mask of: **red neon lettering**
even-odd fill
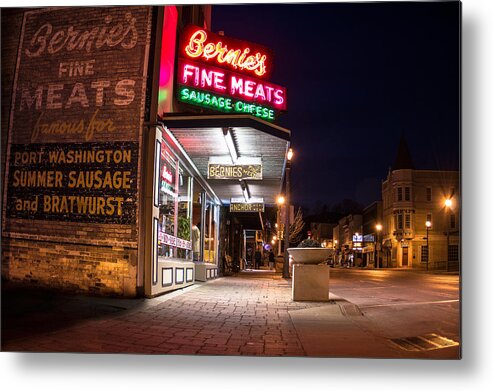
[[[237,69],[252,71],[259,76],[266,74],[266,65],[267,55],[259,53],[251,54],[250,48],[240,49],[230,49],[220,41],[216,42],[210,42],[206,43],[207,39],[207,33],[203,30],[197,30],[191,37],[185,49],[185,53],[192,58],[196,58],[203,57],[208,60],[216,58],[216,61],[220,64],[226,63]]]
[[[274,91],[274,96],[275,98],[274,103],[278,105],[279,105],[283,104],[284,100],[283,94],[284,94],[282,90],[278,89]]]
[[[164,165],[162,173],[162,179],[163,179],[167,182],[171,184],[173,183],[173,179],[172,174]]]

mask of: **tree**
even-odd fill
[[[302,237],[302,231],[305,225],[304,221],[303,220],[303,215],[300,207],[298,209],[295,216],[294,221],[291,225],[290,223],[289,231],[290,235],[289,236],[289,243],[297,243],[301,241]]]

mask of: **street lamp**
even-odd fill
[[[380,245],[380,233],[383,227],[382,226],[379,222],[375,227],[377,231],[377,242],[375,246],[376,248],[378,244],[377,253],[377,258],[375,264],[377,269],[378,268],[380,267],[379,263]]]
[[[429,258],[430,254],[429,245],[429,230],[431,227],[431,221],[426,221],[426,233],[427,231],[426,239],[427,247],[426,245],[427,250],[426,265],[426,271],[428,271]]]
[[[291,162],[293,155],[293,151],[290,147],[286,156],[286,177],[285,198],[286,209],[285,220],[285,235],[284,239],[285,243],[283,273],[283,278],[289,278],[289,259],[287,249],[289,246],[289,227],[290,189],[290,176]]]
[[[449,260],[450,254],[449,254],[450,234],[450,213],[452,205],[452,200],[449,198],[447,198],[444,203],[446,210],[446,219],[447,231],[446,233],[447,237],[447,241],[446,245],[447,247],[446,252],[447,256],[446,261],[446,267],[448,272],[449,270]]]

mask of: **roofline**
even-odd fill
[[[250,127],[279,138],[289,142],[291,139],[291,131],[287,129],[261,119],[245,114],[241,114],[239,115],[188,115],[184,116],[180,115],[174,116],[168,116],[161,118],[158,122],[169,128],[194,128],[215,127],[219,128],[228,127]]]
[[[426,169],[394,169],[396,170],[391,170],[391,172],[397,171],[408,170],[414,171],[429,172],[437,172],[454,173],[458,173],[461,171],[459,170],[444,170]]]
[[[182,146],[175,137],[166,126],[159,124],[161,129],[166,138],[174,144],[172,147],[176,149],[175,153],[188,165],[188,168],[194,171],[193,175],[200,185],[208,192],[210,196],[214,197],[217,204],[224,206],[221,200],[209,184],[202,175],[196,166]]]

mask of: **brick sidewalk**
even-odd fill
[[[331,305],[326,303],[308,303],[292,302],[290,282],[273,273],[255,272],[234,277],[227,277],[186,289],[182,294],[171,294],[147,300],[131,309],[95,318],[85,319],[67,327],[39,335],[34,335],[3,341],[2,350],[9,351],[84,352],[169,354],[240,355],[285,356],[306,356],[288,311]]]

